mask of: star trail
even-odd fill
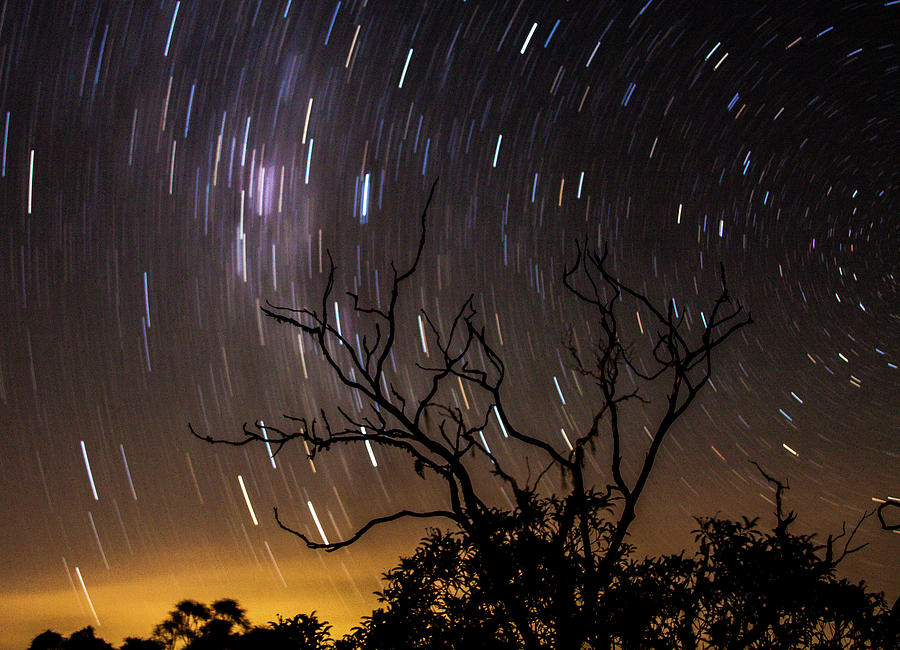
[[[713,380],[666,442],[631,540],[645,553],[674,552],[691,544],[692,515],[772,516],[771,491],[750,460],[791,484],[788,501],[806,532],[835,533],[889,496],[900,496],[900,314],[899,3],[888,1],[771,3],[494,1],[355,1],[5,2],[0,13],[0,121],[2,128],[0,247],[0,514],[0,647],[20,648],[47,626],[66,632],[91,624],[109,641],[144,634],[181,598],[237,598],[255,622],[315,609],[342,632],[371,610],[380,574],[413,548],[427,526],[420,521],[382,527],[348,549],[327,555],[309,550],[276,526],[271,509],[316,540],[343,540],[370,518],[402,508],[440,508],[442,495],[417,476],[405,457],[366,441],[309,459],[301,440],[274,455],[273,445],[210,446],[189,434],[239,438],[243,422],[281,427],[284,415],[315,415],[320,408],[361,408],[328,372],[310,343],[259,312],[267,304],[324,309],[345,338],[364,336],[347,290],[377,306],[389,299],[391,261],[405,268],[419,241],[418,215],[437,176],[421,269],[400,299],[401,335],[387,364],[398,385],[416,386],[416,363],[426,363],[435,345],[420,308],[436,323],[448,323],[469,294],[509,373],[504,389],[516,423],[564,451],[572,433],[589,426],[591,388],[574,372],[565,337],[590,340],[590,322],[561,286],[577,238],[607,249],[616,272],[695,328],[705,325],[720,266],[755,320],[714,361]],[[898,538],[869,518],[859,532],[868,547],[842,564],[846,575],[896,598]],[[480,434],[483,445],[528,472],[497,413]],[[634,469],[646,443],[645,420],[634,415],[624,467]],[[646,322],[637,311],[625,323],[634,346],[653,344]],[[322,305],[330,253],[337,267],[336,292]],[[456,407],[468,409],[473,398],[460,381]]]

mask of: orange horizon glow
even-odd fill
[[[82,571],[100,622],[98,626],[79,589],[74,592],[62,569],[49,568],[45,574],[26,584],[7,584],[0,594],[5,607],[0,609],[0,650],[24,650],[35,636],[49,628],[66,636],[91,624],[99,636],[118,647],[127,636],[148,638],[155,625],[164,620],[177,602],[188,598],[208,604],[222,598],[233,598],[245,609],[252,625],[263,626],[279,614],[285,617],[315,611],[320,619],[332,625],[331,634],[338,638],[351,629],[376,605],[375,591],[381,587],[377,577],[396,563],[395,546],[385,543],[382,554],[374,547],[328,554],[297,547],[295,554],[279,559],[280,568],[286,582],[286,589],[273,570],[266,570],[254,562],[231,565],[213,562],[202,565],[194,561],[192,571],[159,569],[133,570],[134,580],[113,581],[101,566]]]

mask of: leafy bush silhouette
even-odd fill
[[[309,614],[301,613],[286,619],[279,615],[275,621],[270,621],[265,628],[255,628],[242,637],[248,645],[237,646],[242,648],[263,647],[273,650],[329,650],[335,647],[334,642],[330,635],[331,625],[318,619],[317,615],[315,611]]]
[[[609,612],[623,647],[744,648],[868,648],[895,647],[899,639],[888,630],[890,611],[882,595],[867,592],[864,583],[853,584],[836,576],[837,560],[822,554],[828,544],[816,544],[813,535],[795,534],[786,529],[760,530],[756,519],[732,520],[714,517],[697,518],[696,540],[699,548],[693,557],[672,556],[627,562],[617,583],[608,593],[604,608]]]
[[[62,646],[62,644],[65,639],[62,635],[54,631],[48,630],[37,635],[32,641],[28,650],[59,650]]]
[[[54,631],[48,630],[36,636],[29,645],[29,650],[114,650],[113,646],[101,638],[96,636],[95,630],[91,625],[72,633],[68,638]]]
[[[88,626],[73,633],[62,645],[63,650],[114,650],[113,646],[101,638],[97,637],[95,632],[92,626]]]
[[[220,599],[209,605],[194,600],[186,599],[177,603],[167,618],[155,627],[151,639],[169,650],[182,647],[197,650],[221,648],[231,642],[233,638],[250,629],[250,623],[243,608],[234,599]]]
[[[279,615],[265,627],[253,627],[247,617],[246,612],[233,598],[219,599],[210,605],[188,599],[179,601],[165,619],[155,626],[150,638],[129,637],[124,640],[120,650],[163,650],[167,648],[183,648],[194,650],[330,650],[349,646],[337,646],[330,635],[331,625],[319,619],[315,611],[309,614],[301,613],[286,619]],[[112,650],[113,646],[96,636],[91,626],[72,634],[69,638],[50,630],[35,636],[28,650]]]
[[[127,637],[124,641],[121,650],[163,650],[163,646],[159,642],[149,639],[144,639],[136,637]]]
[[[182,599],[156,629],[181,630],[177,642],[192,650],[415,650],[513,650],[521,647],[522,637],[502,598],[517,598],[540,647],[589,649],[691,649],[732,650],[758,648],[837,650],[900,648],[895,615],[882,597],[835,575],[841,560],[861,547],[851,547],[856,528],[818,544],[814,535],[793,533],[796,514],[781,512],[783,485],[776,481],[776,526],[763,531],[757,519],[696,518],[695,553],[638,558],[630,545],[613,570],[610,584],[596,593],[595,618],[584,623],[584,637],[576,646],[560,643],[567,616],[553,609],[572,574],[581,570],[579,554],[565,551],[574,542],[561,536],[558,520],[566,511],[560,498],[521,494],[519,509],[493,511],[493,545],[508,556],[505,586],[484,584],[500,575],[483,567],[491,561],[465,531],[430,530],[412,554],[384,575],[385,588],[377,594],[380,605],[346,636],[334,641],[330,626],[313,612],[269,621],[265,627],[251,627],[244,610],[232,599],[222,599],[210,605]],[[112,650],[89,626],[67,637],[48,630],[36,636],[28,650]],[[614,531],[604,499],[598,499],[592,525],[602,544]],[[127,638],[121,650],[160,650],[165,646],[158,639]]]
[[[819,545],[813,535],[792,533],[793,513],[789,519],[780,519],[771,531],[760,530],[758,519],[697,518],[695,537],[698,547],[693,556],[682,554],[634,559],[632,548],[617,566],[611,584],[598,595],[596,619],[589,624],[585,643],[584,648],[798,648],[900,648],[900,637],[891,628],[891,612],[881,594],[868,593],[864,583],[854,584],[836,576],[837,565],[847,553],[833,554],[834,537]],[[433,530],[424,538],[413,554],[383,576],[388,585],[378,594],[380,606],[346,637],[347,647],[369,650],[420,648],[457,649],[475,647],[503,650],[520,647],[520,640],[501,613],[505,610],[482,585],[485,574],[479,551],[465,533]],[[577,562],[561,562],[557,554],[532,553],[534,548],[553,548],[546,535],[554,528],[534,525],[554,510],[554,498],[540,499],[537,521],[533,515],[526,534],[514,529],[504,547],[518,562],[510,592],[528,608],[534,629],[543,631],[538,641],[546,647],[560,647],[558,625],[566,619],[553,614],[555,583],[566,580],[568,573],[578,570]]]

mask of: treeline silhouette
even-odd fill
[[[193,600],[181,600],[162,622],[156,625],[149,638],[127,637],[121,646],[121,650],[170,650],[174,649],[209,650],[237,650],[260,649],[283,650],[336,648],[329,632],[331,625],[318,620],[316,613],[300,614],[288,619],[279,616],[262,627],[251,625],[244,609],[233,599],[220,599],[209,605]],[[28,650],[115,650],[114,646],[97,636],[92,626],[87,626],[67,638],[49,629],[35,637]]]
[[[791,531],[796,515],[781,511],[782,484],[776,483],[778,503],[773,529],[762,529],[756,519],[697,518],[695,552],[637,559],[631,546],[616,566],[609,587],[600,592],[593,620],[586,622],[586,639],[577,648],[656,649],[741,649],[748,648],[877,649],[900,648],[900,618],[897,605],[889,607],[882,594],[870,592],[862,581],[856,585],[836,575],[837,563],[851,551],[852,530],[818,544],[814,536]],[[522,647],[521,633],[506,614],[510,603],[497,601],[497,589],[484,584],[492,575],[483,565],[486,559],[466,533],[432,529],[411,555],[385,574],[385,589],[377,594],[379,606],[343,638],[333,639],[330,625],[312,612],[253,626],[236,600],[224,599],[208,605],[192,600],[181,600],[147,638],[129,637],[120,650],[352,650],[461,649],[510,650]],[[530,510],[495,511],[497,544],[516,565],[512,583],[505,591],[528,613],[530,629],[537,630],[537,647],[565,648],[561,643],[554,595],[574,570],[577,556],[548,553],[555,530],[552,513],[561,506],[557,498],[532,498]],[[114,650],[89,626],[66,637],[49,630],[35,637],[28,650]],[[611,527],[598,520],[597,529],[602,534]]]

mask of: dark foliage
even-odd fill
[[[896,618],[881,594],[869,593],[863,583],[853,584],[836,575],[837,565],[856,548],[851,546],[855,529],[817,543],[814,535],[793,533],[796,514],[781,512],[783,485],[776,481],[777,507],[775,527],[764,531],[756,519],[697,518],[695,553],[636,559],[630,545],[614,568],[609,585],[596,593],[595,618],[586,622],[580,645],[561,646],[558,642],[568,618],[552,608],[567,581],[581,569],[578,557],[559,551],[559,498],[532,496],[528,507],[509,512],[496,509],[492,543],[508,557],[508,593],[515,594],[540,647],[568,647],[580,650],[697,649],[723,650],[758,649],[875,650],[900,647]],[[190,600],[180,601],[150,639],[127,638],[121,650],[161,650],[165,647],[228,650],[514,650],[522,647],[521,635],[495,585],[485,584],[497,574],[483,565],[489,560],[466,532],[432,529],[412,554],[384,575],[386,586],[378,595],[379,606],[342,640],[333,640],[327,623],[319,620],[315,612],[270,621],[265,627],[251,627],[242,608],[234,600],[224,599],[209,606]],[[34,638],[29,650],[113,650],[88,627],[66,638],[49,630]],[[601,537],[609,537],[615,528],[604,516],[607,506],[598,509],[592,525]],[[172,632],[168,647],[157,639],[161,628]]]
[[[278,616],[276,621],[270,621],[266,627],[253,627],[247,618],[245,610],[233,599],[220,599],[208,606],[195,600],[183,600],[178,603],[165,620],[156,626],[150,638],[127,637],[120,650],[165,650],[174,648],[190,650],[332,650],[336,645],[330,635],[330,625],[319,620],[315,612],[308,615],[302,613],[288,619]],[[95,636],[93,628],[86,627],[67,638],[58,633],[48,630],[35,637],[28,650],[113,650],[113,646]]]
[[[29,650],[59,650],[62,646],[63,642],[65,639],[62,635],[54,631],[48,630],[37,635],[32,641]]]
[[[900,648],[900,638],[891,626],[891,613],[881,595],[867,592],[864,584],[851,584],[834,573],[843,554],[833,555],[833,539],[818,545],[812,535],[796,534],[788,530],[795,518],[780,519],[772,531],[761,531],[756,520],[733,521],[721,518],[697,518],[697,550],[693,556],[683,554],[637,560],[626,554],[615,569],[611,584],[597,595],[596,618],[587,625],[585,645],[569,647],[610,648],[798,648]],[[504,608],[482,584],[486,572],[479,550],[464,533],[432,530],[413,554],[385,575],[387,586],[379,595],[380,607],[349,635],[354,647],[367,650],[398,648],[487,648],[501,650],[520,647],[520,639],[502,614]],[[553,548],[549,513],[557,506],[550,497],[534,506],[541,516],[525,515],[527,532],[516,528],[500,545],[516,559],[515,592],[530,616],[542,646],[548,647],[561,636],[558,626],[567,619],[556,616],[551,606],[560,583],[579,570],[577,564],[562,562]]]
[[[114,650],[113,646],[97,636],[92,626],[88,626],[73,633],[67,638],[56,632],[48,630],[36,636],[29,645],[29,650]]]
[[[127,637],[124,641],[121,650],[163,650],[163,646],[159,642],[149,639],[143,639],[136,637]]]
[[[815,543],[813,535],[794,534],[786,530],[761,531],[756,520],[735,521],[718,518],[697,518],[696,538],[699,548],[692,558],[681,555],[627,562],[600,608],[609,613],[619,646],[633,648],[870,648],[893,647],[900,639],[889,642],[889,611],[882,595],[867,593],[864,584],[852,584],[834,574],[838,562],[828,558],[826,545]]]
[[[62,645],[63,650],[114,650],[113,646],[101,638],[97,637],[92,626],[88,626],[73,633]]]
[[[151,639],[167,650],[184,647],[193,650],[201,650],[219,648],[224,649],[230,647],[237,638],[251,627],[245,611],[234,599],[220,599],[209,605],[192,600],[181,600],[169,614],[168,618],[155,627]]]
[[[265,647],[275,650],[329,650],[335,646],[330,634],[331,625],[318,619],[315,611],[310,614],[300,613],[291,618],[286,619],[279,615],[275,621],[270,621],[267,628],[258,628],[253,631],[258,639],[265,642]]]

